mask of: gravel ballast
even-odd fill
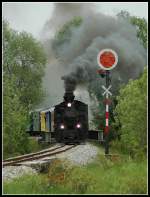
[[[78,145],[75,147],[62,153],[56,155],[46,159],[56,159],[54,158],[65,160],[65,161],[67,160],[73,165],[80,165],[82,166],[87,164],[93,161],[97,155],[99,151],[99,148],[87,142],[84,144]],[[29,166],[25,166],[21,165],[23,166],[7,166],[3,168],[3,181],[10,180],[15,179],[13,178],[19,177],[26,174],[37,174],[38,172],[36,169]],[[39,163],[41,163],[44,161],[41,160],[36,160],[35,162],[40,165],[43,165]]]
[[[56,156],[56,158],[61,158],[66,159],[72,163],[74,165],[85,165],[93,161],[98,153],[99,148],[89,143],[84,143],[86,144],[76,146],[76,147]]]
[[[37,174],[36,170],[32,169],[31,167],[23,166],[5,166],[7,167],[3,168],[3,181],[9,181],[17,177],[19,177],[26,174]]]

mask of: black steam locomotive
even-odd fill
[[[86,137],[87,139],[88,131],[88,106],[84,103],[77,100],[74,100],[74,96],[72,92],[66,92],[64,96],[64,102],[61,103],[55,106],[54,113],[55,136],[58,142],[71,143],[77,143],[85,141]]]
[[[74,97],[73,92],[66,92],[64,96],[64,101],[61,103],[51,108],[39,110],[34,111],[30,113],[30,123],[28,131],[29,131],[30,135],[34,135],[38,134],[42,137],[42,141],[50,143],[52,142],[52,139],[56,139],[54,140],[61,143],[77,143],[84,142],[85,140],[88,136],[88,105],[84,103],[74,99]]]

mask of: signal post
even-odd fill
[[[109,103],[110,105],[109,98],[109,94],[111,97],[112,93],[111,94],[110,90],[112,86],[110,84],[111,80],[110,79],[110,70],[111,70],[117,65],[118,61],[118,56],[116,52],[114,50],[110,49],[102,49],[98,54],[97,58],[97,62],[101,69],[97,72],[102,76],[106,78],[106,86],[102,85],[104,92],[102,95],[105,96],[105,115],[105,122],[104,137],[105,155],[109,154],[109,128],[110,130],[109,123]]]

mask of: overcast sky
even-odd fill
[[[11,27],[16,30],[21,31],[25,30],[26,31],[31,33],[37,38],[39,38],[40,34],[41,31],[46,21],[50,19],[54,7],[52,2],[3,2],[3,18],[7,19],[9,22]],[[116,15],[119,11],[124,10],[126,10],[132,15],[143,17],[147,20],[148,18],[148,3],[146,2],[100,2],[102,3],[97,3],[97,11],[99,11],[108,15],[112,15],[112,16]]]

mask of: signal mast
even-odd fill
[[[111,97],[112,93],[111,94],[110,90],[112,86],[109,84],[111,83],[110,76],[110,70],[112,70],[117,65],[118,61],[118,56],[116,52],[114,50],[110,49],[104,49],[100,51],[97,56],[97,62],[101,69],[99,71],[98,69],[98,74],[102,77],[106,77],[106,86],[102,85],[104,92],[102,95],[106,97],[105,100],[106,101],[105,104],[105,122],[104,137],[105,155],[109,154],[109,129],[110,131],[109,122],[109,107],[110,103],[109,94]]]

